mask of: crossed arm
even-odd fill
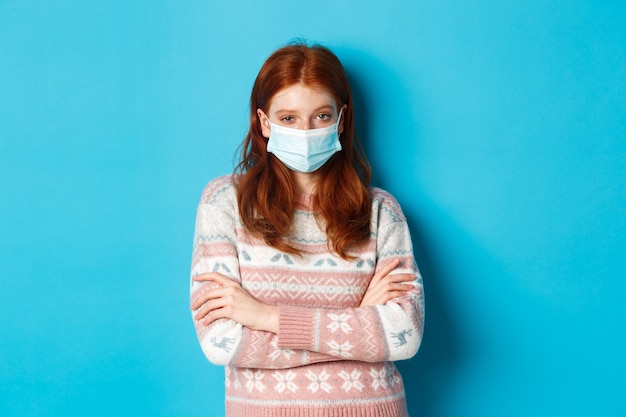
[[[236,211],[232,210],[233,201],[231,186],[224,180],[209,184],[198,210],[192,262],[191,308],[195,327],[201,347],[206,357],[214,364],[254,368],[288,368],[321,361],[352,360],[371,362],[392,361],[411,358],[420,346],[423,330],[423,313],[424,307],[421,278],[414,262],[408,229],[401,211],[392,198],[378,192],[375,196],[375,204],[380,206],[376,228],[376,270],[359,304],[353,307],[335,308],[300,307],[288,304],[268,305],[254,298],[239,282],[239,254],[235,246]]]
[[[279,334],[279,316],[278,307],[260,302],[253,297],[237,282],[217,272],[199,274],[192,279],[197,282],[215,282],[219,287],[205,292],[191,303],[191,310],[197,311],[193,318],[206,326],[218,319],[230,319],[252,330],[259,330]],[[390,274],[401,262],[397,259],[389,263],[374,275],[358,307],[381,305],[392,299],[407,294],[413,287],[409,282],[413,280],[414,276],[410,274]]]

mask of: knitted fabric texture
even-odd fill
[[[371,187],[372,202],[371,239],[352,253],[354,260],[345,260],[330,251],[325,233],[316,220],[312,208],[313,196],[302,194],[295,209],[290,243],[303,252],[301,256],[280,252],[245,231],[240,221],[233,178],[226,175],[209,182],[202,195],[197,213],[191,276],[209,272],[218,272],[235,280],[258,301],[279,307],[279,334],[251,330],[231,320],[220,319],[207,326],[193,320],[203,353],[212,363],[225,366],[226,412],[227,417],[403,417],[407,415],[403,381],[393,361],[411,358],[420,346],[423,330],[424,304],[421,277],[415,264],[406,220],[397,202],[388,192]],[[384,305],[358,307],[375,271],[395,259],[402,261],[393,273],[414,273],[413,289],[405,296],[394,299]],[[191,281],[191,302],[216,284]]]

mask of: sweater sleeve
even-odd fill
[[[342,360],[356,360],[372,362],[409,358],[415,353],[421,340],[423,324],[423,303],[421,279],[414,264],[411,245],[406,222],[400,221],[376,229],[378,269],[396,257],[402,259],[401,265],[394,272],[416,274],[413,291],[409,295],[392,300],[383,306],[339,309],[303,307],[279,304],[279,333],[251,330],[232,320],[220,319],[206,326],[194,319],[195,328],[203,353],[213,364],[252,368],[266,368],[275,369],[296,367],[312,363]],[[222,204],[223,199],[216,197],[230,185],[215,180],[206,187],[197,214],[191,276],[209,272],[218,272],[241,283],[237,245],[237,212],[232,204],[237,203]],[[191,282],[191,303],[203,293],[217,284]]]
[[[423,333],[424,301],[422,289],[422,280],[414,261],[411,242],[406,222],[401,220],[377,229],[377,269],[396,258],[401,258],[401,265],[391,273],[414,273],[413,288],[408,295],[390,300],[385,305],[357,308],[333,309],[305,308],[287,305],[280,305],[279,330],[279,346],[283,348],[307,350],[329,355],[346,360],[357,360],[371,362],[392,361],[410,358],[416,353],[421,342]]]
[[[204,273],[213,272],[218,272],[240,283],[239,267],[237,257],[235,220],[233,214],[227,210],[227,204],[222,203],[223,197],[232,185],[222,177],[209,182],[204,191],[197,209],[191,269],[191,278]],[[231,320],[220,319],[205,327],[200,321],[193,319],[195,330],[203,352],[209,361],[218,364],[226,364],[230,361],[235,350],[242,337],[243,326]],[[210,282],[202,283],[190,280],[190,300],[191,304],[208,289],[215,288],[217,284]],[[197,310],[193,310],[192,317],[196,314]]]
[[[272,368],[276,369],[296,367],[311,363],[338,360],[335,357],[299,349],[282,348],[278,346],[278,337],[270,332],[251,330],[232,320],[226,319],[219,319],[208,325],[194,319],[194,326],[202,351],[209,361],[215,364],[254,368]],[[191,277],[208,272],[218,272],[241,283],[237,245],[237,212],[233,206],[232,183],[224,176],[209,183],[204,191],[197,211],[192,260]],[[192,303],[208,289],[214,288],[218,285],[210,282],[201,283],[191,280],[190,289],[190,303]],[[192,312],[192,318],[196,311]]]

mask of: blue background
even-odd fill
[[[296,36],[319,41],[332,48],[344,63],[354,86],[359,130],[375,171],[375,183],[396,195],[408,217],[426,288],[427,324],[423,347],[414,359],[402,363],[412,416],[625,416],[626,175],[626,3],[622,1],[380,1],[364,0],[303,2],[281,1],[0,1],[0,415],[5,416],[219,416],[223,414],[223,370],[206,362],[196,341],[188,308],[188,278],[196,203],[207,180],[232,171],[236,149],[246,130],[248,95],[260,65],[271,52]]]

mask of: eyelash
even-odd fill
[[[332,116],[329,114],[325,113],[321,113],[317,115],[316,118],[323,121],[327,121],[331,119]],[[288,123],[293,121],[295,117],[291,116],[285,116],[280,119],[280,120],[285,123]]]

